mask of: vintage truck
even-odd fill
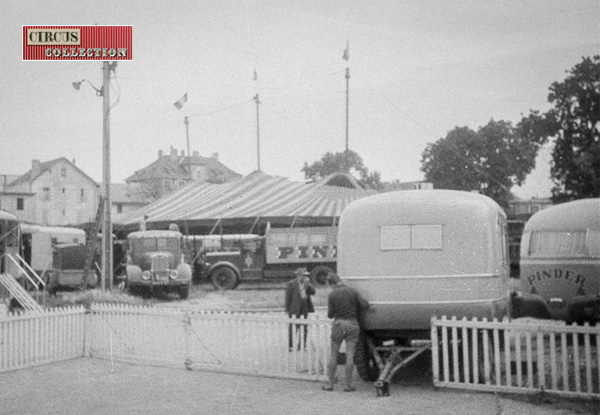
[[[194,267],[199,278],[208,278],[217,289],[235,289],[243,280],[270,280],[278,278],[290,278],[294,276],[294,270],[301,266],[307,268],[314,284],[325,285],[327,273],[336,271],[337,246],[337,227],[317,227],[275,228],[267,227],[265,235],[243,234],[230,235],[188,236],[189,244],[195,254]]]
[[[125,284],[130,292],[142,292],[153,293],[158,291],[169,292],[177,292],[183,300],[188,298],[192,274],[191,267],[185,258],[186,248],[185,240],[180,232],[172,230],[150,230],[133,232],[128,235],[128,246]]]

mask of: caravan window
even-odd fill
[[[442,249],[442,225],[406,225],[382,226],[380,234],[380,246],[381,250],[438,250]]]
[[[382,226],[380,236],[381,250],[406,250],[410,249],[411,245],[410,240],[410,226]]]
[[[598,255],[598,241],[599,239],[598,232],[587,232],[583,230],[575,231],[549,231],[531,232],[529,244],[529,256],[534,257],[553,257],[557,258],[589,256],[594,254]]]

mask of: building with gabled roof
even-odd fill
[[[125,183],[142,185],[146,197],[156,200],[191,182],[218,183],[223,183],[238,179],[242,176],[218,161],[218,153],[209,158],[200,156],[198,151],[194,151],[191,157],[185,156],[183,149],[179,155],[175,148],[171,147],[169,155],[164,155],[162,150],[159,150],[157,160],[125,179]]]
[[[44,162],[34,159],[30,170],[3,185],[0,195],[0,207],[5,210],[17,215],[20,221],[49,226],[74,225],[94,220],[100,192],[99,185],[90,177],[73,163],[64,157]]]

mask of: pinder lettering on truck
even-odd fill
[[[317,259],[328,258],[332,260],[335,260],[337,252],[335,246],[284,246],[280,247],[276,247],[277,252],[276,259],[284,260],[285,259]]]

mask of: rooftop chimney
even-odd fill
[[[199,157],[199,151],[194,150],[192,153],[193,155],[193,157]]]
[[[218,152],[214,152],[216,153],[213,153],[212,157],[214,160],[218,160]]]
[[[163,150],[159,150],[158,153],[158,157],[159,159],[163,157]]]

